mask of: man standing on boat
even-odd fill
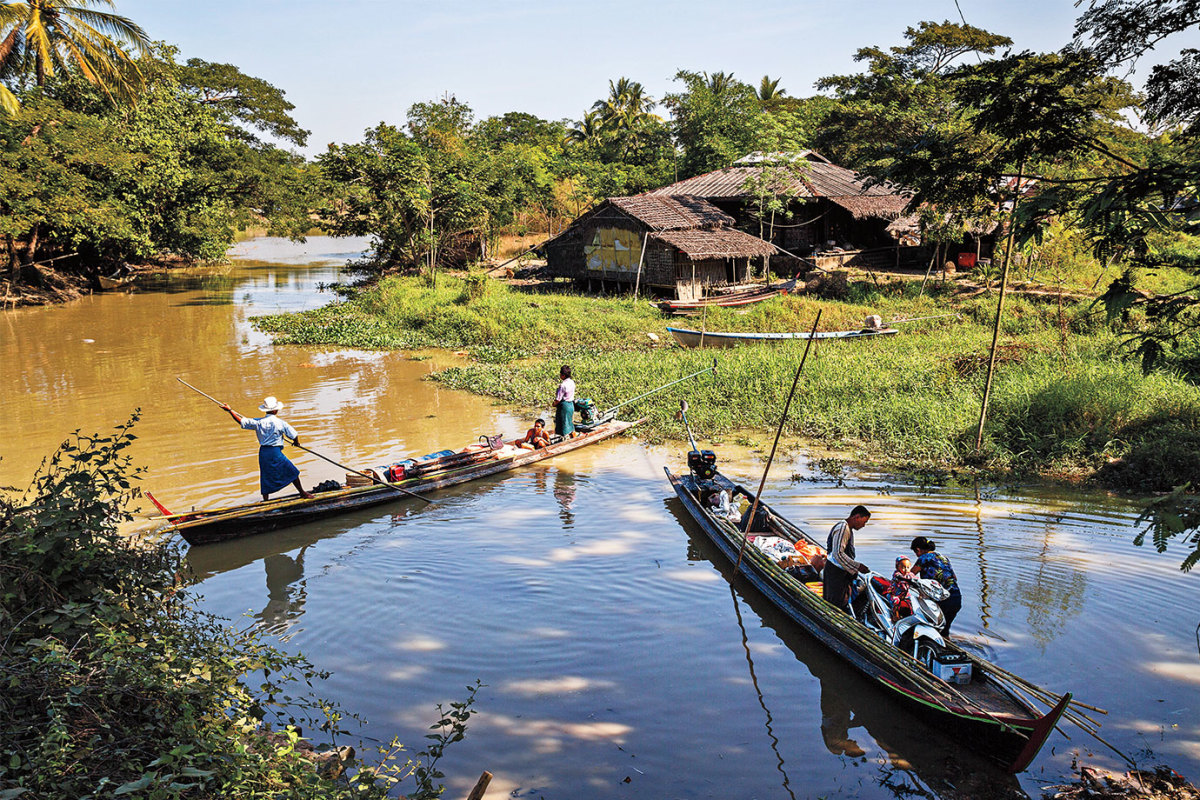
[[[254,430],[259,441],[260,490],[264,501],[268,500],[269,495],[292,483],[302,497],[311,498],[311,494],[303,489],[297,467],[282,453],[286,437],[298,445],[298,435],[294,428],[277,416],[284,406],[276,397],[268,396],[258,408],[267,414],[260,418],[247,418],[232,410],[228,404],[220,405],[243,429]]]
[[[866,507],[859,505],[853,508],[848,518],[837,523],[831,529],[827,543],[827,554],[828,558],[823,575],[823,593],[826,601],[850,615],[854,615],[851,608],[850,599],[853,582],[859,573],[865,574],[869,572],[869,568],[855,560],[854,533],[866,525],[871,515]]]

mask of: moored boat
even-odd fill
[[[709,503],[712,496],[723,491],[753,499],[753,494],[718,472],[709,460],[708,466],[694,467],[692,474],[678,475],[664,469],[685,510],[708,539],[731,561],[757,590],[798,625],[875,684],[903,700],[909,707],[1014,773],[1026,770],[1072,702],[1070,693],[1055,696],[958,647],[950,640],[943,640],[945,658],[960,665],[951,681],[941,677],[951,672],[934,673],[929,666],[887,640],[883,633],[844,613],[824,601],[820,581],[803,582],[787,572],[772,556],[754,544],[743,545],[745,535]],[[755,532],[793,543],[799,552],[824,554],[824,547],[763,503],[758,504],[769,529]],[[1041,711],[1030,698],[1038,698],[1047,707]]]
[[[161,533],[177,532],[191,545],[208,544],[270,531],[321,519],[354,510],[405,499],[407,495],[395,490],[394,486],[417,494],[463,483],[510,470],[570,452],[621,433],[639,422],[613,420],[598,424],[573,438],[564,439],[540,450],[523,450],[511,441],[498,449],[468,450],[441,458],[442,469],[429,469],[425,463],[415,477],[394,481],[391,486],[375,483],[315,493],[311,498],[288,497],[219,509],[201,510],[169,515]],[[470,458],[455,458],[469,454]]]
[[[776,285],[760,287],[745,291],[713,295],[697,300],[664,300],[658,303],[658,307],[665,312],[674,313],[683,313],[702,309],[709,306],[728,307],[738,307],[763,301],[787,293],[788,287]]]
[[[813,333],[806,332],[786,333],[760,333],[710,332],[668,327],[667,331],[681,344],[686,347],[704,347],[727,348],[748,344],[773,343],[792,341],[815,340],[856,339],[892,335],[899,333],[895,328],[867,329],[848,331],[833,331]]]

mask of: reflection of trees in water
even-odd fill
[[[304,557],[307,546],[301,548],[294,558],[286,554],[276,554],[267,556],[263,559],[268,595],[267,605],[257,616],[262,626],[273,635],[284,635],[303,614],[306,597],[306,584],[304,580]]]
[[[1076,561],[1056,548],[1052,537],[1062,517],[1057,515],[1048,519],[1043,527],[1040,541],[1026,540],[1037,550],[1018,559],[1025,567],[1014,580],[1006,584],[1002,582],[993,587],[998,595],[1026,609],[1030,636],[1044,647],[1061,635],[1068,619],[1082,611],[1088,582],[1087,574]]]

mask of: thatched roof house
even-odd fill
[[[734,218],[713,204],[692,196],[654,194],[608,199],[573,222],[568,228],[539,248],[546,254],[550,274],[570,278],[592,290],[627,288],[637,285],[674,293],[680,300],[702,297],[707,287],[737,284],[767,273],[768,259],[776,249],[768,242],[733,228]]]
[[[690,195],[707,200],[737,219],[738,227],[762,232],[762,237],[795,254],[808,257],[830,250],[857,252],[882,249],[888,251],[874,260],[891,262],[899,256],[897,239],[887,227],[904,215],[911,196],[895,185],[877,181],[835,164],[813,150],[792,153],[753,153],[735,162],[733,166],[680,181],[647,194],[654,196]],[[757,213],[759,198],[772,195],[787,198],[790,217]]]

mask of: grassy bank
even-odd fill
[[[1163,489],[1190,479],[1200,468],[1200,391],[1168,372],[1142,376],[1138,365],[1122,358],[1119,339],[1090,304],[1063,305],[1017,299],[1009,306],[983,450],[977,456],[974,446],[995,297],[956,301],[950,295],[918,296],[913,284],[854,284],[848,298],[838,302],[792,295],[741,311],[712,310],[704,321],[709,330],[807,330],[820,307],[823,330],[854,329],[871,312],[892,320],[956,311],[960,316],[902,325],[898,336],[853,342],[827,342],[814,347],[786,431],[890,468],[948,470],[967,466],[1072,479],[1096,478],[1110,485],[1142,491]],[[635,406],[629,413],[648,416],[645,433],[654,438],[681,436],[674,414],[680,399],[688,399],[697,435],[711,438],[751,435],[765,441],[775,426],[803,347],[802,343],[721,351],[688,351],[674,346],[664,328],[673,323],[644,302],[558,294],[528,294],[491,281],[442,278],[436,290],[418,280],[392,278],[344,303],[307,313],[259,319],[258,324],[286,342],[377,347],[467,347],[475,363],[438,373],[438,381],[536,410],[547,408],[560,362],[572,362],[581,391],[603,408],[717,361],[717,374],[681,384]],[[700,319],[680,323],[695,328]]]

